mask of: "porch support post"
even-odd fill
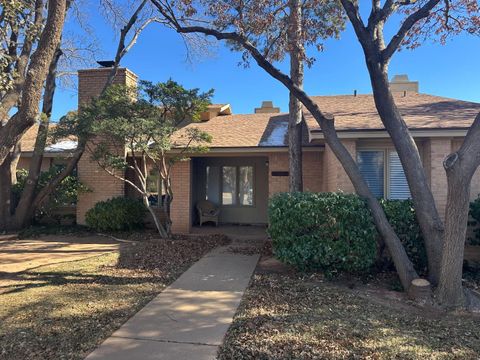
[[[192,186],[191,181],[192,177],[191,160],[180,161],[173,165],[171,177],[172,183],[173,199],[171,206],[172,233],[188,233],[191,231],[192,221]]]

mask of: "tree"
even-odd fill
[[[344,16],[338,1],[312,0],[303,1],[295,0],[287,0],[245,1],[229,0],[220,2],[212,0],[207,0],[205,4],[205,16],[213,21],[216,28],[223,29],[233,28],[251,41],[259,50],[265,58],[272,62],[277,62],[289,57],[290,63],[290,76],[298,87],[303,88],[303,80],[304,64],[311,66],[315,60],[313,56],[308,57],[305,48],[310,46],[322,49],[324,40],[333,37],[337,37],[344,26]],[[288,138],[289,162],[289,191],[301,191],[303,187],[302,164],[302,140],[303,118],[301,103],[290,93],[289,98],[289,115]],[[230,42],[232,50],[238,50],[243,51],[243,62],[248,65],[250,54],[235,42]],[[187,5],[182,10],[186,16],[197,13],[195,9]],[[169,2],[158,2],[164,5],[165,9],[169,8]]]
[[[39,103],[42,95],[43,85],[48,73],[48,69],[61,38],[67,7],[67,0],[48,0],[48,13],[43,29],[40,33],[39,39],[35,50],[31,56],[22,57],[24,51],[29,54],[32,50],[33,44],[29,37],[35,34],[25,34],[26,43],[30,45],[25,50],[25,44],[20,55],[21,61],[16,66],[21,69],[15,73],[20,77],[22,81],[14,86],[10,86],[0,105],[0,116],[4,120],[10,110],[20,101],[17,113],[8,120],[0,129],[0,166],[4,162],[13,148],[18,142],[25,131],[33,125],[39,114]],[[42,25],[36,22],[43,17],[43,1],[36,0],[33,30]],[[9,38],[17,36],[16,23],[18,19],[16,15],[10,22]],[[11,58],[17,57],[16,47],[12,52]],[[2,13],[8,14],[7,8],[2,7]],[[12,4],[18,4],[15,0]]]
[[[71,175],[83,153],[89,132],[81,131],[68,122],[68,126],[63,126],[50,134],[49,127],[56,85],[59,75],[58,69],[61,65],[61,77],[70,76],[71,72],[86,63],[85,56],[82,52],[90,52],[94,49],[88,44],[86,48],[75,44],[81,40],[74,37],[63,43],[58,45],[50,64],[43,91],[43,103],[35,145],[23,191],[15,208],[11,206],[11,184],[6,178],[2,180],[3,187],[0,196],[0,203],[3,208],[0,215],[0,228],[21,228],[30,224],[36,211],[49,197],[62,182]],[[121,60],[134,45],[143,30],[150,24],[159,21],[148,12],[143,12],[148,0],[143,0],[129,18],[119,20],[117,25],[121,25],[120,36],[114,64],[104,88],[107,88],[113,81]],[[45,147],[49,136],[55,140],[61,139],[61,136],[68,137],[78,137],[78,146],[69,158],[66,166],[49,179],[49,183],[42,187],[38,186]],[[12,65],[8,68],[12,73],[5,73],[4,82],[11,85],[5,87],[4,98],[8,100],[15,94],[20,96],[23,83],[19,81],[20,76],[15,66]],[[13,159],[20,154],[20,150],[7,157],[8,165],[2,166],[0,175],[7,177],[16,173],[16,165]],[[4,101],[2,105],[11,105],[13,101]],[[31,31],[29,27],[25,26],[24,32]],[[21,60],[28,62],[28,56]],[[16,63],[23,63],[17,58]],[[10,91],[16,88],[16,92]],[[68,2],[67,7],[72,3]]]
[[[480,164],[480,116],[476,117],[459,151],[446,158],[444,165],[447,171],[448,185],[448,200],[445,225],[441,220],[425,178],[425,174],[415,145],[406,125],[396,107],[388,85],[387,66],[392,56],[404,40],[419,34],[425,22],[437,18],[439,13],[444,15],[444,19],[450,19],[452,14],[451,10],[460,8],[464,15],[464,19],[471,19],[473,24],[478,24],[478,16],[472,16],[478,8],[474,1],[446,1],[441,4],[448,4],[441,9],[435,8],[440,4],[440,0],[401,3],[387,0],[382,7],[380,1],[374,1],[367,26],[361,19],[357,1],[341,0],[363,48],[374,91],[375,102],[381,118],[398,152],[408,180],[422,232],[426,240],[431,278],[435,285],[437,278],[440,284],[437,289],[438,299],[441,304],[448,307],[456,307],[465,305],[461,283],[463,251],[467,222],[469,190],[471,177]],[[156,0],[152,0],[161,14],[169,21],[177,32],[184,33],[197,32],[234,43],[246,50],[264,70],[288,88],[304,105],[320,125],[326,141],[341,163],[353,184],[357,193],[366,199],[371,210],[376,226],[388,247],[404,289],[409,289],[412,280],[418,276],[400,241],[388,221],[383,210],[367,186],[354,160],[338,138],[334,126],[334,119],[323,114],[317,104],[288,76],[275,67],[246,35],[237,31],[234,26],[219,28],[212,23],[185,21],[177,9]],[[397,32],[386,46],[382,29],[386,20],[406,6],[405,15]],[[190,14],[196,14],[196,4],[188,2]]]
[[[463,252],[466,235],[469,203],[470,185],[473,174],[480,164],[480,115],[475,119],[460,149],[445,159],[444,166],[447,173],[448,191],[445,219],[444,224],[438,211],[431,191],[429,187],[418,149],[408,128],[394,101],[388,80],[388,66],[393,55],[405,41],[411,47],[419,46],[418,34],[434,36],[421,28],[434,19],[439,20],[436,31],[442,31],[448,34],[455,30],[447,24],[454,19],[458,30],[463,27],[457,16],[467,19],[474,18],[474,13],[478,14],[478,5],[476,1],[446,1],[432,0],[413,4],[388,1],[381,7],[380,2],[374,2],[366,25],[362,19],[357,4],[350,0],[341,0],[342,5],[353,27],[364,52],[366,64],[370,76],[376,108],[401,160],[406,175],[427,251],[429,267],[429,277],[433,284],[438,286],[437,293],[439,302],[448,306],[456,307],[466,305],[462,285]],[[400,11],[406,15],[397,32],[389,41],[385,41],[384,25],[394,13]],[[441,19],[437,19],[439,14],[443,15]]]
[[[170,205],[174,198],[171,181],[172,168],[174,164],[185,159],[190,154],[206,151],[211,138],[208,134],[197,129],[183,129],[178,133],[179,128],[191,122],[199,121],[201,112],[205,111],[213,94],[213,90],[201,94],[198,89],[187,90],[174,81],[170,80],[165,83],[154,84],[146,81],[141,82],[141,91],[123,86],[112,86],[98,99],[82,109],[79,118],[79,123],[91,124],[92,137],[89,149],[93,159],[110,175],[130,185],[140,196],[153,218],[159,234],[165,239],[171,232]],[[150,163],[160,176],[164,196],[158,188],[158,201],[162,206],[167,221],[162,225],[150,204],[150,193],[148,187],[150,172]],[[125,170],[131,171],[134,175],[134,179],[127,177]],[[125,146],[128,156],[125,158]]]

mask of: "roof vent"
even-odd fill
[[[256,108],[254,109],[254,113],[258,114],[263,113],[278,113],[280,112],[280,108],[278,107],[274,107],[272,101],[264,101],[263,100],[262,105],[260,108]]]
[[[405,93],[411,93],[409,92],[418,93],[419,91],[419,82],[417,81],[410,81],[407,74],[402,74],[400,75],[395,75],[391,81],[390,82],[390,88],[392,92],[400,92],[404,94],[405,96]]]

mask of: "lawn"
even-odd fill
[[[0,280],[0,359],[82,359],[102,341],[209,250],[227,241],[222,237],[202,237],[204,238],[168,240],[151,240],[122,245],[119,252],[108,253],[82,260],[41,267],[14,275],[4,275]]]
[[[362,290],[335,283],[321,281],[316,277],[306,277],[296,273],[282,274],[263,274],[257,273],[254,277],[219,354],[219,359],[400,359],[480,359],[480,318],[463,315],[448,315],[424,310],[384,296],[377,296]]]

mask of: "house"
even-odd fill
[[[264,103],[251,114],[234,114],[229,104],[212,105],[202,116],[202,122],[186,125],[196,127],[211,134],[213,138],[210,152],[196,155],[175,165],[172,174],[174,197],[171,212],[174,232],[189,232],[196,221],[195,205],[199,200],[207,199],[220,205],[220,223],[266,224],[268,198],[276,193],[288,190],[288,161],[287,134],[288,114],[283,113],[270,102]],[[394,77],[391,84],[397,104],[407,123],[419,149],[433,194],[440,212],[444,212],[447,194],[446,177],[442,164],[445,156],[460,146],[462,139],[480,109],[480,104],[419,93],[419,84],[402,75]],[[359,95],[355,93],[351,95],[333,96],[317,96],[313,98],[324,112],[334,115],[339,138],[357,161],[363,174],[374,194],[380,197],[403,199],[409,197],[409,189],[398,157],[376,111],[372,95]],[[340,164],[324,140],[321,129],[308,111],[304,116],[305,122],[303,130],[303,174],[304,190],[316,192],[341,190],[345,192],[353,192],[354,188]],[[85,214],[96,202],[117,196],[132,196],[132,190],[122,182],[105,173],[85,154],[78,165],[78,176],[93,192],[81,194],[77,206],[77,223],[85,223]],[[99,94],[111,69],[101,68],[79,71],[79,104],[83,104]],[[116,83],[131,85],[137,82],[136,74],[122,67],[117,74]],[[480,172],[476,173],[472,183],[472,199],[480,192]]]

